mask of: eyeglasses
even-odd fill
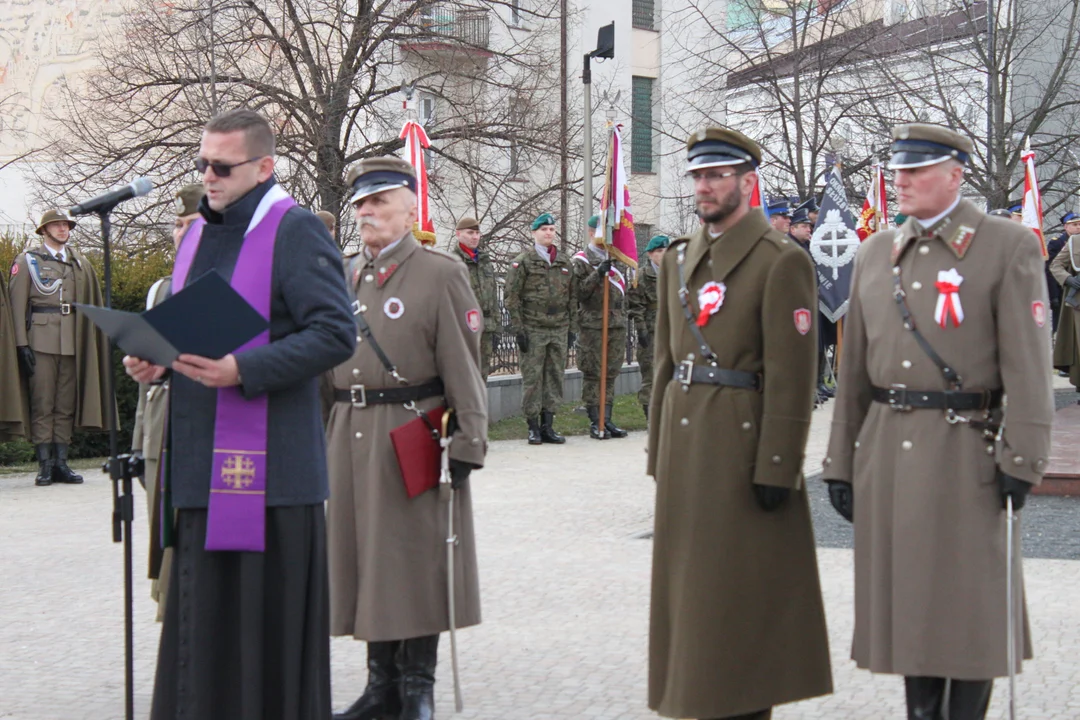
[[[705,181],[711,183],[724,179],[742,174],[737,171],[726,171],[704,172],[692,171],[684,175],[691,183],[700,179]]]
[[[196,158],[194,162],[196,168],[198,172],[204,174],[209,169],[213,169],[215,175],[222,178],[229,177],[233,169],[262,159],[262,156],[256,157],[237,163],[231,164],[215,162],[211,162],[201,157]]]

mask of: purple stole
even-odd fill
[[[268,398],[265,394],[249,400],[236,386],[218,389],[214,430],[213,458],[205,549],[209,551],[240,551],[263,552],[265,547],[266,485],[266,464],[268,417]],[[245,235],[230,284],[251,306],[269,320],[270,316],[273,255],[277,232],[284,214],[297,203],[289,196],[274,203],[258,224]],[[183,288],[200,243],[205,221],[201,216],[195,221],[178,249],[172,279],[173,293]],[[270,343],[269,328],[236,350],[235,354]]]

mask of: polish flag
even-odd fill
[[[1021,156],[1025,171],[1024,190],[1022,216],[1022,223],[1031,229],[1038,236],[1042,253],[1044,259],[1049,258],[1043,231],[1043,213],[1040,194],[1034,159],[1035,155],[1029,144]]]

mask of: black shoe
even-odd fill
[[[57,483],[72,484],[80,484],[84,482],[83,477],[77,474],[67,465],[68,447],[66,444],[54,443],[55,453],[55,460],[52,473],[52,480]]]
[[[528,432],[528,444],[533,445],[538,445],[542,443],[542,439],[539,422],[538,418],[527,418]]]
[[[648,424],[649,418],[649,405],[647,404],[642,405],[642,406],[646,422],[646,424]]]
[[[599,410],[597,406],[588,406],[587,410],[590,423],[590,437],[600,440],[607,439],[607,435],[605,431],[601,430],[599,423]]]
[[[35,486],[47,486],[52,484],[53,480],[53,474],[52,443],[40,443],[35,446],[36,455],[39,462],[39,472],[35,480]]]
[[[344,712],[333,715],[333,720],[396,720],[401,710],[400,677],[396,657],[402,641],[389,641],[387,642],[369,642],[367,646],[368,656],[368,683],[361,697]]]
[[[993,684],[992,680],[971,681],[951,679],[949,683],[949,720],[984,720],[989,706]]]
[[[610,404],[606,406],[605,423],[605,428],[609,436],[615,438],[624,438],[628,436],[628,432],[616,426],[612,421],[613,406]]]
[[[404,640],[399,667],[401,675],[402,708],[399,720],[434,720],[434,687],[439,635],[434,635]]]
[[[942,708],[946,683],[945,678],[931,677],[905,677],[905,691],[908,715],[908,720],[943,720]]]
[[[542,443],[561,444],[566,443],[566,439],[555,431],[553,427],[554,413],[545,411],[541,414],[540,436]]]

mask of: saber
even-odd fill
[[[457,538],[454,528],[455,491],[452,485],[452,479],[449,466],[449,447],[452,441],[450,430],[450,419],[453,411],[448,408],[442,415],[440,443],[441,453],[440,486],[440,497],[447,502],[448,512],[448,519],[446,544],[447,562],[447,592],[449,616],[449,631],[451,650],[451,662],[454,690],[455,710],[458,714],[464,709],[460,684],[456,638],[455,573],[454,555]]]
[[[1016,691],[1015,687],[1016,673],[1015,665],[1016,653],[1014,598],[1014,570],[1015,562],[1013,541],[1014,537],[1016,516],[1014,512],[1012,495],[1007,495],[1006,502],[1007,521],[1006,526],[1007,560],[1007,586],[1006,590],[1008,608],[1007,621],[1007,653],[1009,689],[1009,720],[1016,720]]]

